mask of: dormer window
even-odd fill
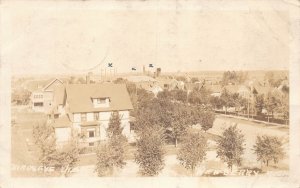
[[[106,103],[106,99],[104,98],[97,98],[96,101],[97,99],[97,104],[105,104]]]
[[[110,104],[110,99],[107,97],[101,97],[97,98],[92,98],[92,101],[94,108],[108,107],[110,106],[109,102]]]

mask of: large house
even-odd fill
[[[46,113],[53,108],[54,102],[54,90],[59,86],[63,86],[63,82],[62,81],[58,79],[55,79],[42,88],[38,88],[34,91],[32,92],[31,97],[31,104],[33,111],[38,112],[44,112]]]
[[[107,135],[106,130],[108,127],[110,117],[112,113],[119,113],[121,120],[121,125],[123,129],[123,134],[130,139],[131,134],[129,117],[129,113],[133,108],[130,98],[125,85],[123,84],[117,84],[108,83],[104,84],[74,84],[66,85],[65,89],[58,91],[57,101],[59,101],[49,116],[49,122],[55,129],[56,138],[58,144],[62,144],[68,141],[71,137],[72,131],[74,131],[78,134],[83,137],[82,142],[85,146],[95,146],[96,143],[102,140],[107,140]]]

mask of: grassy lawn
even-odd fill
[[[45,122],[46,118],[44,114],[40,113],[38,113],[28,112],[28,109],[24,108],[20,109],[16,107],[12,107],[12,117],[14,118],[14,122],[11,129],[12,131],[11,138],[12,144],[11,159],[13,164],[25,164],[32,165],[37,164],[37,157],[33,150],[34,150],[33,146],[31,145],[33,141],[32,133],[32,129],[35,124]]]

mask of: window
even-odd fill
[[[33,106],[38,107],[43,107],[43,102],[38,102],[33,104],[35,105]]]
[[[94,142],[90,142],[89,145],[90,146],[94,146]]]
[[[34,95],[34,98],[43,98],[43,95],[41,94],[36,94],[38,95]]]
[[[81,113],[81,121],[83,122],[87,120],[86,113]]]
[[[95,130],[91,130],[89,131],[88,132],[90,139],[91,137],[95,137]]]
[[[99,113],[95,112],[94,115],[94,120],[99,120]]]
[[[105,104],[106,103],[106,99],[104,98],[97,98],[97,104]]]

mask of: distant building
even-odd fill
[[[56,139],[58,144],[63,144],[69,140],[73,130],[84,137],[81,141],[84,146],[95,146],[99,141],[107,139],[107,130],[110,118],[112,113],[119,113],[121,120],[121,125],[123,129],[123,133],[130,141],[131,137],[130,122],[129,113],[133,108],[130,98],[125,85],[123,84],[115,84],[108,83],[104,84],[73,84],[67,85],[63,93],[64,97],[58,97],[63,104],[59,104],[54,110],[64,112],[63,114],[58,113],[56,118],[50,114],[48,122],[55,128]]]
[[[43,88],[39,88],[36,90],[32,92],[31,99],[31,104],[33,111],[38,112],[47,112],[52,109],[52,108],[54,104],[54,91],[56,87],[64,85],[62,81],[58,79],[54,79],[44,87]]]

